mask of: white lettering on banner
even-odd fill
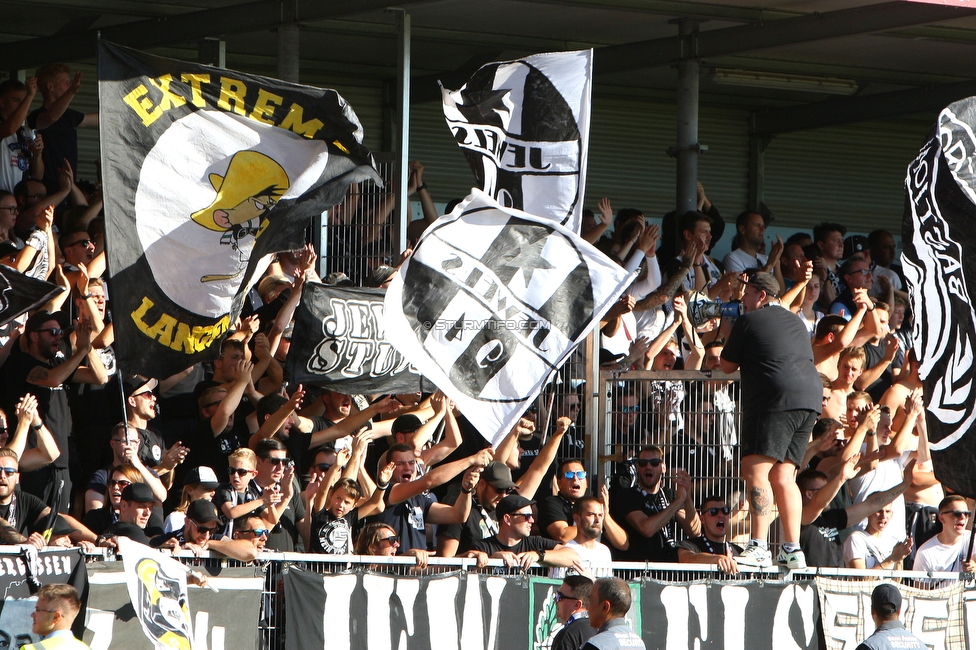
[[[454,577],[446,579],[428,582],[426,597],[428,616],[431,620],[437,620],[438,612],[443,612],[445,603],[455,603],[459,584],[459,578]],[[458,650],[458,622],[455,616],[446,616],[439,623],[435,634],[432,625],[429,636],[431,650]],[[476,607],[474,603],[466,602],[464,618],[468,619],[468,608]],[[462,643],[461,647],[480,648],[480,636],[479,643],[469,646]],[[466,619],[464,629],[469,629]],[[480,607],[480,599],[478,599],[477,607]]]
[[[797,585],[787,585],[781,593],[774,616],[772,631],[772,647],[778,650],[791,650],[795,648],[801,650],[794,639],[790,622],[790,611],[795,601],[801,610],[805,641],[808,648],[815,633],[812,616],[814,610],[813,601],[815,593],[814,587],[801,587]]]
[[[684,649],[688,648],[689,612],[687,587],[681,586],[667,586],[662,589],[661,600],[666,612],[668,621],[666,647],[670,650],[679,648]]]
[[[914,613],[910,625],[910,631],[924,642],[933,650],[946,650],[946,636],[949,614],[947,601],[942,601],[917,598],[914,601]]]
[[[694,584],[689,586],[689,602],[693,607],[699,619],[699,628],[701,632],[701,642],[708,642],[708,624],[707,585],[703,584]]]
[[[350,650],[350,634],[348,625],[335,625],[334,621],[346,621],[349,616],[351,595],[357,584],[357,576],[352,573],[347,575],[331,575],[323,576],[323,584],[326,596],[322,622],[323,637],[329,640],[330,650]]]
[[[351,378],[363,376],[380,377],[407,371],[410,363],[386,340],[383,326],[383,304],[375,302],[332,298],[330,304],[332,315],[323,320],[322,333],[326,337],[306,364],[309,372],[316,374],[327,374],[342,366],[342,375]]]
[[[86,629],[90,630],[93,634],[93,638],[89,644],[90,650],[109,650],[112,645],[114,624],[116,613],[112,612],[89,608],[86,614]]]
[[[745,612],[749,599],[749,589],[742,587],[726,586],[721,589],[721,596],[724,609],[723,621],[724,625],[723,643],[724,650],[745,650]]]
[[[391,576],[386,576],[371,574],[364,574],[362,584],[367,596],[367,618],[368,624],[365,631],[367,636],[367,647],[371,650],[391,650],[390,609],[390,596],[395,592],[395,578]],[[398,648],[406,648],[407,640],[403,632],[399,641]],[[406,618],[411,618],[410,614],[404,611]]]
[[[822,613],[822,620],[831,622],[829,635],[831,640],[842,644],[843,650],[854,650],[860,642],[859,626],[863,629],[862,625],[865,609],[862,594],[845,595],[841,594],[835,594],[827,601],[828,606]],[[868,599],[867,611],[870,612],[870,603]]]
[[[552,174],[579,174],[580,145],[578,141],[553,142],[529,141],[513,136],[498,128],[448,120],[448,124],[461,148],[468,149],[484,155],[499,169],[507,171]]]
[[[194,619],[194,650],[225,650],[225,628],[222,626],[214,626],[212,629],[209,624],[209,612],[202,610],[198,611]],[[210,642],[208,647],[207,639],[208,631],[210,636]]]
[[[507,579],[491,577],[486,580],[486,587],[491,599],[491,612],[489,620],[489,635],[487,649],[495,648],[498,628],[499,612],[499,603],[503,592],[507,583]],[[469,580],[473,580],[474,576],[469,576]],[[478,620],[482,620],[479,615]]]

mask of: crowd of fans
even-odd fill
[[[0,334],[0,541],[14,543],[115,546],[119,535],[171,550],[212,551],[249,562],[266,550],[330,554],[411,555],[422,568],[431,555],[502,559],[509,567],[549,564],[557,577],[578,571],[607,576],[615,560],[708,563],[735,574],[741,547],[732,540],[733,523],[748,514],[748,502],[737,494],[708,493],[696,503],[694,485],[736,472],[736,405],[728,380],[712,379],[705,399],[679,380],[649,380],[614,392],[610,435],[618,463],[613,481],[589,483],[579,383],[567,379],[544,396],[494,450],[444,394],[347,395],[322,387],[284,385],[283,368],[290,348],[291,322],[304,282],[320,282],[313,247],[279,254],[249,295],[243,313],[212,363],[193,366],[171,377],[126,376],[116,367],[100,190],[76,183],[76,128],[97,125],[97,119],[69,108],[82,80],[60,64],[38,69],[36,79],[0,83],[0,132],[5,150],[17,151],[0,175],[0,263],[67,289],[30,315],[8,324]],[[582,236],[637,276],[601,322],[601,365],[608,370],[716,370],[747,286],[756,281],[809,331],[809,355],[823,381],[823,409],[795,480],[803,500],[800,543],[811,566],[973,568],[964,553],[970,506],[945,492],[932,472],[922,413],[918,366],[907,335],[911,317],[892,235],[882,230],[845,239],[845,226],[829,222],[766,246],[766,217],[753,211],[737,216],[733,251],[719,261],[709,254],[726,224],[700,186],[698,212],[666,215],[660,228],[635,209],[613,210],[606,198],[584,220]],[[326,283],[386,286],[396,269],[383,235],[394,201],[364,207],[355,187],[327,218],[335,234],[325,261]],[[420,200],[425,215],[408,229],[413,240],[438,216],[418,163],[412,163],[408,191]],[[363,234],[354,256],[345,226]],[[570,581],[576,596],[581,603],[587,590]],[[37,93],[43,105],[28,112]]]

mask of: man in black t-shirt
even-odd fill
[[[722,496],[708,496],[702,503],[700,510],[703,531],[700,537],[686,540],[680,543],[678,549],[678,562],[701,564],[715,564],[724,572],[730,574],[738,574],[738,567],[733,556],[741,553],[742,548],[727,541],[730,508]]]
[[[189,449],[178,442],[167,450],[161,435],[153,429],[149,428],[149,421],[156,417],[156,404],[157,398],[154,392],[158,385],[158,380],[135,375],[123,380],[123,389],[125,397],[125,415],[127,424],[137,431],[141,439],[139,454],[141,462],[148,467],[154,469],[167,488],[173,485],[173,469],[185,459]]]
[[[532,507],[535,502],[519,495],[510,495],[500,500],[495,510],[500,530],[495,536],[475,542],[471,550],[463,556],[477,558],[479,567],[484,566],[489,558],[502,560],[508,568],[521,567],[526,570],[535,563],[551,566],[569,567],[580,560],[579,555],[570,548],[543,537],[530,535],[533,520]]]
[[[779,304],[780,285],[772,274],[757,271],[747,280],[742,300],[745,312],[733,325],[721,357],[722,370],[727,373],[741,371],[741,404],[742,414],[741,469],[750,502],[751,542],[737,559],[739,565],[766,567],[773,565],[767,542],[772,516],[772,506],[775,499],[783,531],[783,542],[776,562],[790,569],[806,568],[806,561],[800,546],[800,500],[795,480],[796,471],[802,460],[812,428],[822,408],[822,382],[814,364],[809,334],[801,320]]]
[[[576,528],[573,521],[572,513],[575,502],[587,493],[587,474],[581,461],[573,459],[561,461],[556,474],[557,494],[545,497],[540,500],[538,509],[539,515],[538,527],[544,536],[563,543],[576,537]]]
[[[33,495],[16,490],[20,477],[16,453],[8,448],[0,448],[0,517],[9,527],[28,539],[28,542],[40,549],[46,545],[44,538],[37,532],[43,525],[51,509]]]
[[[679,523],[687,536],[696,537],[701,534],[701,523],[691,497],[691,478],[684,470],[677,470],[675,477],[677,493],[663,486],[661,481],[667,470],[663,449],[655,445],[643,447],[638,453],[635,462],[638,486],[621,490],[611,505],[615,519],[623,526],[629,540],[629,547],[617,553],[615,559],[636,561],[677,562],[676,536]]]
[[[76,329],[75,347],[71,355],[65,358],[61,350],[68,323],[64,314],[39,311],[28,320],[25,328],[26,352],[21,352],[17,345],[3,366],[4,390],[0,405],[10,414],[14,413],[16,402],[26,393],[35,394],[38,402],[38,412],[54,437],[61,453],[53,463],[38,470],[23,474],[20,488],[51,504],[62,480],[64,482],[58,507],[58,512],[67,513],[72,485],[67,469],[69,465],[69,447],[68,440],[72,430],[72,423],[67,393],[63,385],[67,381],[98,384],[106,384],[107,375],[99,356],[91,346],[92,326],[86,319],[82,319]]]
[[[189,504],[186,513],[186,519],[183,528],[155,538],[151,541],[151,545],[158,548],[169,548],[173,550],[188,550],[199,556],[204,551],[214,551],[240,561],[249,562],[257,558],[258,550],[250,541],[226,538],[219,532],[223,527],[216,507],[207,499],[198,499]]]

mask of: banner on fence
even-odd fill
[[[33,622],[31,616],[36,603],[36,592],[40,585],[62,583],[70,584],[76,588],[81,596],[83,606],[88,587],[87,575],[81,549],[53,549],[36,552],[32,548],[0,555],[0,586],[3,596],[0,606],[0,648],[19,648],[23,645],[39,641],[40,637],[32,634]],[[82,615],[76,622],[75,634],[79,635],[84,628]]]
[[[197,567],[198,571],[207,575],[208,583],[220,590],[218,594],[207,589],[191,586],[188,606],[194,632],[193,647],[214,650],[243,650],[256,648],[262,607],[262,593],[265,580],[263,576],[256,576],[254,567],[215,569],[213,576],[203,567]],[[129,650],[151,650],[156,646],[145,634],[127,590],[127,577],[122,562],[107,562],[90,565],[91,579],[87,621],[84,639],[92,648],[125,648]],[[160,607],[159,614],[167,617],[173,613]],[[165,646],[175,648],[190,648],[186,644]]]

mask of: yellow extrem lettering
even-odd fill
[[[172,76],[167,74],[160,77],[158,80],[150,79],[150,83],[162,92],[162,97],[158,107],[164,112],[173,108],[177,108],[185,105],[186,101],[184,98],[176,94],[169,89],[172,82]]]
[[[141,119],[144,126],[148,127],[163,114],[163,110],[153,104],[151,100],[148,96],[148,90],[145,85],[141,84],[123,97],[123,101],[132,108]]]
[[[289,109],[288,113],[280,125],[280,128],[292,130],[296,134],[301,135],[307,138],[314,138],[317,131],[325,125],[319,119],[312,119],[307,122],[303,122],[303,108],[297,104],[293,103]]]
[[[270,118],[272,118],[276,109],[280,106],[284,98],[269,92],[264,89],[259,89],[258,96],[253,109],[248,117],[253,120],[270,125],[275,124]]]
[[[238,80],[222,77],[219,98],[217,104],[218,108],[228,111],[232,111],[242,116],[246,116],[245,101],[245,97],[247,89],[244,83]]]
[[[185,73],[181,75],[181,81],[190,85],[191,91],[191,102],[193,106],[202,108],[207,105],[202,95],[201,88],[202,83],[210,83],[210,74],[189,74]]]

